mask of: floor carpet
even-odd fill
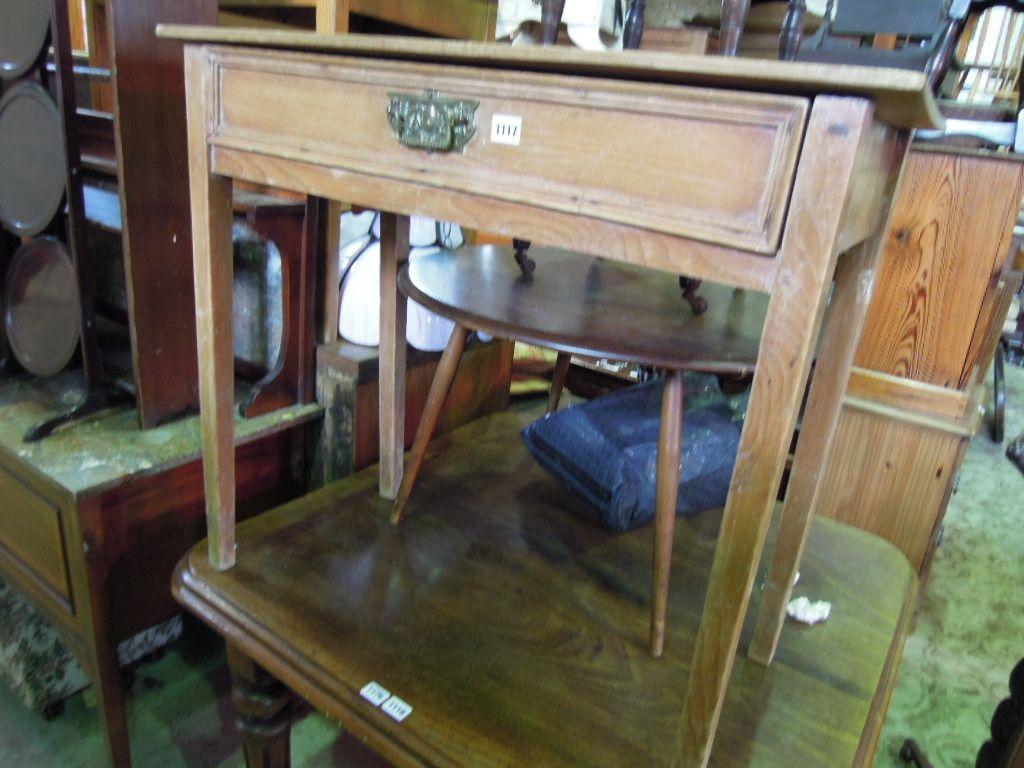
[[[913,736],[924,746],[936,768],[968,768],[987,734],[989,719],[998,701],[1005,696],[1008,673],[1024,652],[1024,591],[1021,586],[1024,569],[1024,478],[983,432],[972,443],[947,515],[944,541],[938,552],[913,634],[909,639],[875,764],[879,768],[901,765],[896,753],[904,737]],[[182,640],[160,658],[141,665],[134,673],[129,699],[133,755],[136,768],[234,768],[244,765],[230,704],[228,678],[220,643],[194,625]],[[23,707],[12,692],[0,686],[0,766],[77,768],[105,766],[105,751],[90,690],[71,699],[63,715],[50,722]],[[293,729],[293,766],[383,766],[353,739],[340,737],[336,725],[315,713],[302,718]],[[1008,366],[1008,436],[1024,431],[1024,369]]]

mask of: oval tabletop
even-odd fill
[[[11,79],[19,77],[33,67],[38,60],[47,41],[50,21],[50,0],[3,0],[2,23],[0,27],[0,78]]]
[[[33,237],[47,227],[59,210],[66,184],[63,132],[59,110],[48,92],[36,83],[24,82],[13,87],[0,100],[0,215],[0,221],[8,230],[22,237]]]
[[[14,255],[7,272],[4,294],[4,325],[11,351],[24,369],[35,376],[46,377],[54,375],[66,367],[74,354],[79,341],[80,327],[78,284],[72,260],[63,244],[53,238],[45,237],[33,240],[21,246]]]
[[[404,267],[398,279],[402,292],[419,303],[470,328],[562,351],[589,356],[615,358],[672,369],[744,373],[754,370],[767,304],[766,295],[707,283],[698,291],[709,303],[708,312],[697,317],[682,298],[676,275],[555,249],[532,247],[529,253],[538,265],[531,276],[522,274],[510,249],[489,245],[422,256]]]

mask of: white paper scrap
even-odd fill
[[[788,616],[801,623],[809,625],[814,625],[827,620],[831,614],[832,604],[827,601],[811,601],[808,597],[804,596],[791,600],[787,608]]]

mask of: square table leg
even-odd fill
[[[205,63],[206,51],[202,48],[186,47],[185,56],[189,166],[201,417],[210,563],[224,571],[235,564],[234,368],[232,306],[233,262],[232,237],[232,180],[213,173],[206,139],[211,109],[206,96],[214,91],[205,81],[214,74]]]
[[[686,697],[677,735],[678,766],[701,768],[708,763],[757,569],[776,498],[828,298],[843,233],[844,216],[863,148],[872,140],[873,106],[865,99],[818,96],[811,111],[779,256],[778,269],[769,305],[745,423],[713,563],[703,615],[696,640]],[[845,380],[849,370],[835,372]]]
[[[840,416],[849,376],[871,299],[876,268],[880,264],[883,239],[889,227],[883,226],[877,235],[858,246],[841,260],[837,266],[835,293],[827,317],[788,484],[779,529],[763,591],[756,628],[748,653],[751,659],[769,665],[775,653],[800,561],[823,484],[824,475]]]
[[[379,397],[380,494],[389,499],[396,499],[402,482],[405,438],[406,322],[407,299],[398,291],[398,271],[408,258],[410,225],[409,217],[383,212],[381,219],[380,294]]]

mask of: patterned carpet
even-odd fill
[[[973,767],[978,749],[988,736],[989,721],[998,702],[1007,695],[1008,674],[1024,652],[1024,476],[1004,456],[1004,446],[995,445],[984,431],[975,438],[967,455],[947,513],[943,542],[938,551],[913,634],[908,639],[897,685],[874,765],[880,768],[903,764],[896,756],[903,739],[910,735],[921,744],[936,768]],[[1024,369],[1007,365],[1007,441],[1024,431]]]

